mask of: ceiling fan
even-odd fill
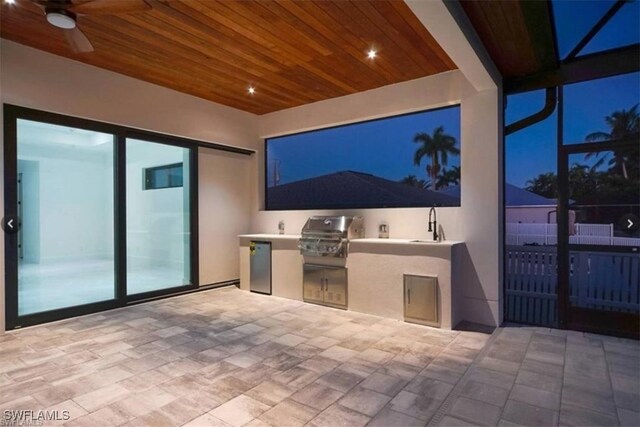
[[[43,13],[48,23],[62,30],[69,45],[75,53],[91,53],[94,49],[88,38],[78,26],[78,15],[92,16],[101,15],[115,15],[148,11],[152,7],[144,0],[21,0],[17,0],[15,3],[24,8]]]

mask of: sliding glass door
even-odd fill
[[[127,266],[127,291],[129,295],[188,285],[191,283],[191,254],[190,191],[191,182],[189,178],[191,150],[183,147],[162,144],[136,139],[126,139],[126,216]]]
[[[5,105],[4,187],[5,207],[3,226],[5,233],[5,276],[7,327],[11,329],[122,306],[133,302],[197,288],[197,144],[191,141],[122,127],[18,107]]]
[[[115,299],[114,222],[114,135],[22,119],[17,121],[17,203],[21,226],[16,237],[18,241],[18,315],[20,316]]]

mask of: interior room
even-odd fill
[[[605,426],[640,425],[640,139],[640,8],[638,1],[341,0],[0,0],[0,90],[4,243],[0,260],[0,425],[291,426],[564,425]]]

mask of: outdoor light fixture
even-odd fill
[[[376,50],[372,49],[370,49],[367,54],[367,56],[369,59],[373,59],[375,58],[377,54]]]
[[[46,8],[46,18],[49,23],[54,26],[63,29],[67,29],[67,30],[76,28],[76,19],[74,14],[70,12],[65,9],[59,8]]]
[[[255,88],[253,86],[249,86],[248,91],[249,94],[252,95],[255,93]]]

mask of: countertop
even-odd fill
[[[364,238],[350,240],[350,244],[357,244],[361,243],[366,244],[401,245],[430,246],[452,246],[465,243],[461,241],[447,240],[439,242],[435,242],[425,239],[426,240],[415,241],[416,239],[399,239],[365,238]],[[245,234],[238,236],[239,238],[261,240],[296,240],[300,238],[300,235],[260,234]]]
[[[413,239],[403,239],[381,238],[363,238],[361,239],[354,239],[349,242],[352,244],[364,243],[367,244],[376,244],[399,245],[433,246],[452,246],[457,245],[465,243],[461,241],[448,240],[444,240],[440,242],[435,242],[431,240]]]
[[[277,234],[246,234],[237,236],[240,238],[260,240],[296,240],[300,239],[301,235],[289,235],[283,234],[285,235]]]

